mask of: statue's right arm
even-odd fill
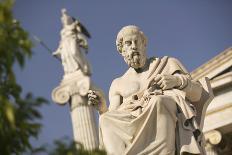
[[[56,51],[53,52],[52,55],[58,58],[62,57],[61,56],[62,45],[61,40],[59,44],[59,45]]]
[[[109,107],[109,111],[114,110],[116,110],[121,104],[122,100],[122,96],[119,94],[118,87],[119,86],[118,79],[115,79],[112,83],[110,88],[109,95],[109,99],[110,103]]]

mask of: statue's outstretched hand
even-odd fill
[[[89,90],[87,95],[88,99],[88,105],[93,105],[99,112],[101,114],[107,111],[107,107],[106,102],[104,96],[100,91],[90,90]]]
[[[166,90],[171,89],[175,87],[179,87],[181,85],[181,81],[178,76],[172,75],[163,75],[157,74],[157,75],[153,80],[154,82],[153,83],[158,85],[161,89]]]
[[[99,97],[97,94],[97,92],[92,90],[89,90],[88,93],[88,105],[96,105],[100,102]]]

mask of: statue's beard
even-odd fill
[[[138,53],[131,53],[133,54],[129,54],[125,56],[124,57],[125,62],[131,67],[136,69],[141,68],[145,65],[146,61],[146,57],[145,54],[142,55]]]

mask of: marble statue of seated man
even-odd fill
[[[116,42],[117,49],[122,56],[129,67],[125,74],[113,81],[110,88],[109,95],[110,104],[108,109],[106,106],[105,101],[102,95],[96,91],[89,92],[89,102],[95,103],[99,103],[99,109],[100,115],[99,120],[100,148],[105,149],[109,155],[120,155],[124,154],[129,155],[164,155],[187,154],[203,154],[199,138],[201,134],[198,125],[195,120],[196,112],[193,103],[199,100],[202,92],[202,87],[200,83],[192,80],[189,74],[180,62],[174,58],[166,56],[162,58],[153,57],[147,58],[146,52],[147,38],[138,26],[129,25],[122,28],[118,34]]]

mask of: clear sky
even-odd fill
[[[116,50],[115,41],[117,32],[124,26],[133,24],[139,26],[148,37],[148,55],[161,57],[165,55],[171,56],[180,60],[190,72],[226,49],[232,46],[232,0],[146,0],[142,1],[128,0],[101,0],[97,1],[83,0],[36,0],[16,0],[15,6],[13,11],[16,18],[29,33],[40,37],[53,51],[57,48],[60,38],[59,31],[61,30],[60,11],[62,8],[66,8],[69,14],[80,20],[87,28],[93,37],[89,41],[90,50],[87,57],[91,64],[93,69],[92,79],[94,83],[103,89],[107,96],[110,85],[112,80],[124,73],[127,67],[123,60]],[[34,55],[26,64],[26,68],[22,70],[15,66],[16,75],[25,92],[31,91],[37,96],[42,96],[50,100],[51,104],[40,108],[43,115],[42,122],[44,126],[38,140],[33,141],[34,145],[49,143],[54,140],[65,136],[72,137],[72,125],[70,121],[69,109],[68,105],[62,107],[55,104],[51,101],[51,91],[58,85],[63,75],[63,69],[60,63],[54,58],[42,47],[35,42],[35,46],[33,49]]]

